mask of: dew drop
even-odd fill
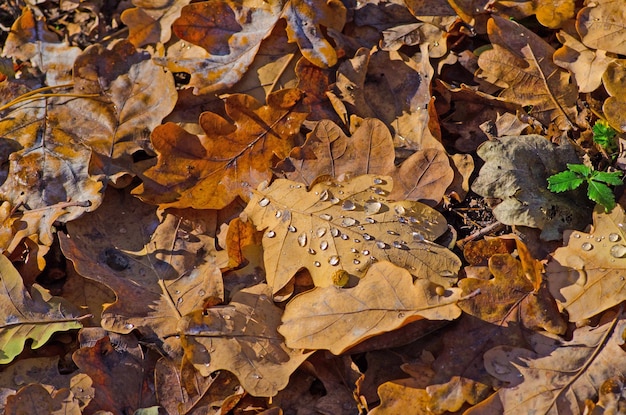
[[[319,237],[321,237],[325,235],[327,230],[326,228],[321,227],[316,230],[316,235]]]
[[[370,251],[368,250],[363,250],[362,253],[365,257],[366,256],[370,254]]]
[[[329,264],[333,266],[335,266],[339,264],[340,260],[338,256],[334,255],[328,259]]]
[[[336,228],[332,228],[331,227],[330,232],[333,237],[337,237],[339,236],[341,232]]]
[[[388,249],[389,247],[390,246],[386,243],[382,241],[378,241],[377,240],[376,245],[379,249]]]
[[[324,251],[325,250],[327,249],[329,245],[327,241],[321,241],[320,244],[320,249]]]
[[[183,303],[184,299],[181,297],[180,296],[177,300],[177,305],[179,305]]]
[[[202,289],[201,289],[197,292],[198,296],[202,296],[201,297],[205,295],[206,293],[206,291]]]
[[[251,375],[251,377],[255,379],[262,379],[262,376],[259,374],[255,374],[257,373]]]
[[[398,235],[400,234],[392,230],[387,230],[387,233],[391,235]]]
[[[394,207],[394,211],[399,215],[404,215],[406,212],[405,208],[402,206],[400,205],[398,205]]]
[[[615,233],[610,233],[608,237],[609,241],[614,242],[616,242],[620,240],[621,238],[619,234]]]
[[[359,239],[355,238],[354,241],[355,243],[359,243],[362,241]]]
[[[299,246],[303,247],[306,246],[307,242],[307,234],[304,232],[298,236],[298,242]]]
[[[270,200],[267,198],[262,198],[258,203],[261,207],[265,207],[269,205],[270,204]]]
[[[377,187],[376,187],[371,190],[373,190],[375,194],[385,196],[388,192],[381,188]]]
[[[353,218],[349,217],[347,217],[342,220],[342,226],[348,227],[353,226],[357,223],[357,220]]]
[[[328,214],[320,214],[319,217],[324,220],[328,221],[332,220],[332,216]]]
[[[273,231],[268,231],[266,234],[267,237],[270,238],[274,238],[276,235],[277,234]]]
[[[371,235],[367,233],[364,233],[363,236],[364,239],[368,241],[374,240],[376,238]]]
[[[353,262],[355,265],[359,265],[361,261],[357,259],[354,259]]]
[[[309,247],[308,252],[309,254],[314,255],[316,254],[316,251],[314,249],[310,248]]]
[[[125,324],[124,328],[128,330],[131,330],[135,328],[134,324],[130,323],[126,323],[128,324]]]
[[[275,217],[278,218],[280,218],[282,215],[282,211],[278,210],[275,213]]]
[[[596,242],[601,242],[603,238],[604,237],[597,237],[596,240]]]
[[[378,213],[381,209],[383,205],[379,202],[374,200],[370,200],[364,203],[364,209],[365,213],[369,215]]]
[[[349,238],[350,237],[346,234],[341,234],[341,239],[344,240],[348,240]]]
[[[405,250],[409,250],[408,246],[402,241],[394,241],[393,244],[394,247],[398,249]]]
[[[375,178],[373,182],[375,183],[373,184],[380,185],[385,183],[385,181],[383,179],[379,178]]]
[[[342,205],[342,209],[347,211],[351,211],[356,209],[356,205],[351,201],[349,200],[345,200]]]
[[[320,267],[321,265],[319,261],[315,261],[314,264],[315,267]]]
[[[288,231],[294,233],[298,230],[297,229],[295,226],[291,225],[288,226]]]
[[[319,200],[321,201],[325,201],[329,199],[329,194],[328,190],[324,190],[320,195]]]
[[[366,217],[365,220],[368,223],[372,224],[376,223],[376,220],[370,217]]]
[[[611,256],[615,258],[621,258],[626,257],[626,246],[624,245],[615,245],[611,247],[610,252]]]
[[[593,245],[591,244],[592,243],[586,242],[581,245],[582,250],[587,251],[589,251],[593,249]]]
[[[330,201],[332,205],[339,203],[340,201],[340,199],[336,197],[333,196]]]
[[[412,232],[412,236],[414,241],[422,242],[426,239],[418,232]]]
[[[358,253],[358,250],[357,249],[353,247],[353,248],[350,249],[352,253]]]
[[[572,236],[575,238],[579,239],[581,236],[580,234],[576,233]]]

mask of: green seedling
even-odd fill
[[[593,141],[602,147],[607,153],[612,154],[616,153],[617,149],[617,143],[615,138],[617,131],[612,128],[606,121],[602,120],[598,120],[592,128],[593,136]]]
[[[567,164],[568,170],[553,175],[548,178],[548,189],[553,192],[558,193],[575,189],[585,182],[587,183],[587,195],[589,199],[603,206],[607,212],[611,211],[616,205],[615,198],[613,192],[607,185],[622,185],[622,172],[608,172],[596,171],[591,167],[581,164]]]

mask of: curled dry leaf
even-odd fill
[[[244,212],[260,230],[265,229],[263,240],[264,256],[267,280],[274,293],[283,288],[300,268],[307,268],[316,286],[323,287],[335,284],[332,276],[342,274],[350,278],[363,276],[371,265],[378,261],[387,260],[405,268],[416,277],[447,287],[455,281],[461,262],[450,250],[431,242],[448,230],[445,218],[438,212],[421,203],[408,201],[390,202],[385,198],[392,186],[390,178],[367,175],[363,175],[342,183],[332,182],[317,183],[307,192],[305,185],[284,179],[277,180],[269,187],[255,192]]]
[[[565,246],[556,250],[546,268],[550,292],[568,313],[570,321],[577,322],[594,316],[626,300],[626,285],[623,277],[626,267],[626,234],[623,229],[626,218],[623,208],[619,204],[608,215],[600,206],[594,211],[593,218],[594,226],[591,232],[568,231],[564,235]]]
[[[229,121],[214,113],[206,112],[201,115],[200,124],[207,136],[197,136],[187,132],[176,124],[166,123],[156,128],[150,138],[158,154],[158,163],[144,173],[147,180],[133,191],[146,201],[168,207],[192,207],[196,209],[221,209],[240,196],[246,201],[250,187],[256,188],[261,182],[271,179],[272,173],[270,169],[276,157],[284,158],[293,147],[293,141],[307,115],[301,102],[303,93],[296,89],[286,89],[268,95],[268,104],[263,106],[250,96],[242,94],[227,95],[223,98],[228,116],[234,121]]]
[[[555,51],[549,44],[530,30],[514,22],[494,15],[488,22],[488,33],[494,48],[481,53],[478,62],[483,74],[487,74],[504,83],[507,87],[500,93],[500,99],[525,106],[532,106],[530,113],[546,127],[554,123],[561,130],[574,129],[577,112],[576,103],[578,96],[578,87],[572,82],[570,73],[554,64],[552,57]]]
[[[50,296],[45,289],[35,284],[29,294],[23,283],[20,275],[6,256],[0,254],[0,288],[3,294],[0,298],[0,314],[2,323],[0,325],[0,364],[7,364],[20,354],[28,341],[32,341],[31,348],[36,349],[44,345],[54,333],[83,327],[78,317],[65,301],[60,298]]]
[[[288,158],[276,166],[275,170],[281,171],[287,178],[310,185],[317,177],[328,176],[340,179],[366,174],[377,174],[393,177],[394,188],[388,198],[394,200],[415,200],[435,207],[441,200],[445,191],[453,180],[454,174],[445,151],[437,148],[429,148],[415,152],[397,168],[394,164],[395,158],[393,140],[386,126],[379,119],[369,118],[359,124],[351,137],[346,136],[338,125],[328,120],[320,121],[308,136],[304,145],[293,150]]]
[[[507,360],[486,362],[487,368],[498,368],[490,373],[498,379],[501,375],[504,382],[509,381],[513,372],[520,383],[511,387],[501,388],[493,401],[467,412],[472,415],[498,413],[538,413],[554,415],[565,413],[577,414],[583,412],[586,399],[593,400],[604,381],[612,376],[621,375],[626,371],[626,352],[622,349],[623,337],[626,333],[626,320],[618,315],[614,321],[595,328],[589,327],[580,328],[574,331],[572,340],[562,342],[549,354],[544,356],[519,348],[508,348],[507,353],[489,353],[486,357],[493,358],[507,357]]]
[[[385,260],[372,265],[361,279],[356,287],[344,289],[334,286],[318,288],[298,295],[287,304],[279,331],[285,337],[287,345],[293,348],[316,349],[327,349],[338,355],[353,346],[371,337],[396,329],[413,321],[424,318],[435,320],[454,320],[462,313],[456,304],[459,298],[460,289],[452,288],[445,289],[425,279],[419,279],[414,282],[411,273]]]
[[[289,0],[282,15],[287,21],[287,32],[290,41],[297,43],[303,56],[311,63],[322,68],[327,68],[333,66],[337,63],[337,54],[334,48],[322,34],[321,25],[329,29],[340,32],[345,24],[347,11],[342,2],[338,0]]]
[[[247,392],[255,396],[273,396],[286,386],[290,376],[312,353],[287,347],[277,330],[282,312],[272,301],[270,288],[264,284],[258,284],[252,287],[243,289],[235,294],[228,305],[196,310],[184,316],[178,326],[186,356],[204,377],[215,371],[223,369],[235,374]]]
[[[581,229],[589,223],[589,217],[592,207],[582,202],[587,200],[585,194],[576,191],[557,194],[550,192],[547,187],[547,177],[557,172],[565,170],[567,163],[580,163],[570,143],[566,140],[559,146],[554,145],[544,137],[537,135],[503,137],[496,141],[485,142],[478,149],[478,154],[485,162],[472,186],[473,191],[485,197],[502,200],[493,210],[495,217],[501,222],[508,225],[519,225],[542,229],[541,238],[545,240],[556,240],[561,238],[561,233],[566,229]]]

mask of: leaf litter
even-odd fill
[[[0,5],[0,160],[0,278],[2,410],[7,413],[166,413],[170,414],[267,413],[387,414],[408,413],[615,413],[624,412],[624,260],[626,253],[622,188],[618,179],[624,166],[624,37],[622,4],[613,0],[533,2],[435,0],[391,2],[175,0],[158,2],[82,3],[10,2]],[[615,185],[615,206],[609,186],[589,196],[604,203],[595,207],[580,187],[582,175]]]

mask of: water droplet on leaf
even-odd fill
[[[611,247],[610,252],[611,256],[615,258],[621,258],[626,257],[626,246],[624,245],[615,245]]]
[[[303,232],[298,237],[298,244],[302,247],[306,246],[307,242],[307,234]]]
[[[591,244],[592,243],[586,242],[581,245],[582,250],[587,251],[589,251],[593,249],[593,245]]]
[[[270,200],[266,198],[263,198],[258,202],[261,207],[265,207],[269,205],[270,204]]]
[[[329,245],[327,241],[321,241],[320,244],[320,248],[321,250],[325,250],[327,249]]]
[[[268,231],[266,235],[269,238],[274,238],[276,235],[277,234],[273,231]]]
[[[342,205],[342,209],[347,211],[351,211],[356,209],[356,205],[351,201],[349,200],[345,200]]]
[[[615,233],[610,233],[608,237],[609,241],[614,242],[616,242],[620,240],[621,238],[619,234]]]
[[[338,256],[334,255],[330,257],[328,261],[330,265],[335,266],[339,264],[340,260],[340,258]]]

